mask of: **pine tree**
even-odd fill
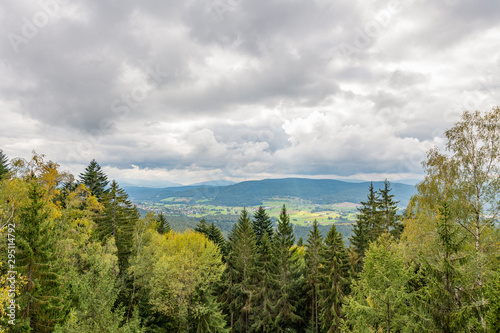
[[[380,203],[379,197],[373,186],[373,181],[369,187],[369,192],[367,196],[367,201],[361,203],[362,207],[358,208],[359,213],[357,217],[356,223],[353,227],[353,235],[350,240],[352,245],[356,251],[358,256],[357,266],[353,269],[357,272],[360,272],[362,268],[364,255],[369,246],[370,241],[375,241],[383,231],[381,224]]]
[[[96,196],[100,201],[105,193],[106,189],[109,182],[107,177],[105,173],[101,169],[100,165],[93,159],[86,168],[84,173],[79,174],[80,182],[86,185],[90,189],[91,193]]]
[[[19,315],[21,321],[15,328],[23,332],[31,330],[35,332],[51,332],[55,325],[63,319],[65,308],[64,294],[61,287],[63,280],[58,273],[61,269],[58,265],[57,256],[58,249],[56,247],[58,236],[54,227],[54,221],[49,218],[47,203],[44,197],[44,191],[36,181],[31,181],[28,188],[28,200],[25,206],[20,210],[20,221],[16,236],[16,244],[17,248],[16,261],[18,272],[26,276],[28,280],[17,301],[20,306]]]
[[[273,235],[272,221],[265,210],[261,205],[257,211],[254,215],[254,219],[252,223],[253,228],[255,233],[257,245],[259,245],[264,233],[267,233],[269,238],[271,239]]]
[[[337,231],[333,224],[325,239],[325,245],[322,252],[322,264],[320,270],[322,289],[321,287],[320,316],[322,331],[328,333],[339,332],[341,321],[343,317],[343,312],[341,308],[344,297],[349,293],[350,279],[350,265],[348,255],[343,243],[342,234]]]
[[[465,258],[458,253],[463,246],[463,238],[460,237],[458,226],[454,225],[449,205],[446,201],[439,209],[439,217],[437,222],[438,240],[438,245],[436,249],[436,254],[432,260],[424,260],[425,278],[427,286],[426,290],[427,292],[426,298],[427,307],[437,327],[444,333],[448,333],[460,331],[465,328],[461,326],[457,321],[457,317],[459,310],[457,306],[460,302],[460,267]]]
[[[276,328],[278,332],[284,332],[288,328],[292,327],[294,322],[300,321],[300,317],[296,313],[296,300],[293,299],[292,294],[294,283],[293,279],[297,264],[295,256],[297,249],[294,245],[295,240],[293,230],[293,226],[287,213],[285,205],[283,205],[278,221],[278,224],[275,236],[278,277],[279,292],[276,307]]]
[[[197,225],[193,231],[199,232],[203,234],[212,241],[218,246],[223,258],[223,261],[225,261],[227,254],[227,249],[226,242],[222,233],[220,229],[213,222],[209,225],[203,217]]]
[[[133,206],[126,192],[113,180],[108,191],[104,195],[102,199],[104,206],[104,214],[97,221],[97,232],[100,239],[104,241],[110,236],[114,237],[118,251],[120,274],[125,273],[129,265],[129,258],[132,253],[134,229],[135,225],[139,218],[139,214],[135,206]]]
[[[397,208],[398,201],[394,201],[394,195],[390,194],[391,189],[389,181],[385,180],[384,183],[384,189],[379,190],[380,196],[380,207],[379,205],[381,224],[381,229],[388,235],[396,227],[397,219],[398,221],[397,214],[398,206]]]
[[[319,332],[319,298],[320,276],[321,255],[323,250],[323,242],[321,234],[319,232],[317,220],[313,221],[313,229],[309,231],[309,236],[307,240],[306,248],[305,261],[307,270],[306,275],[307,285],[310,303],[310,309],[311,313],[310,322],[312,330],[316,333]]]
[[[225,262],[226,257],[227,255],[227,251],[226,240],[225,240],[223,235],[221,229],[216,226],[215,225],[213,221],[208,228],[207,233],[207,237],[211,240],[218,246],[221,253],[223,262]]]
[[[260,244],[258,247],[258,256],[252,286],[252,323],[251,327],[254,332],[275,332],[274,321],[275,323],[276,299],[278,290],[277,263],[274,246],[267,233],[263,233]]]
[[[164,214],[160,212],[157,217],[158,224],[158,228],[157,229],[158,233],[163,234],[169,233],[172,230],[169,223],[166,218]]]
[[[228,289],[226,293],[226,303],[229,303],[231,332],[246,332],[250,329],[249,324],[249,318],[252,311],[251,304],[251,288],[252,278],[254,275],[257,252],[255,236],[247,210],[243,209],[237,223],[232,230],[229,239],[228,274],[230,279]]]
[[[9,168],[9,164],[7,156],[4,154],[2,150],[0,150],[0,180],[7,175],[10,170]]]

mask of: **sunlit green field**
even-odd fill
[[[334,223],[339,224],[348,224],[355,221],[357,212],[356,204],[348,203],[339,204],[319,205],[300,199],[286,198],[275,198],[271,200],[264,201],[262,206],[265,208],[270,217],[278,218],[283,204],[285,204],[292,223],[304,226],[311,224],[316,219],[320,224],[325,225]],[[200,218],[204,216],[229,215],[239,215],[244,207],[237,207],[217,206],[206,204],[202,201],[199,201],[194,204],[190,203],[188,198],[168,198],[151,205],[156,209],[164,210],[167,214],[178,215],[186,215],[192,217]],[[251,215],[258,209],[258,206],[245,207]]]

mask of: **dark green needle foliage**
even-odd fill
[[[350,280],[350,264],[348,255],[343,242],[342,235],[336,229],[333,224],[325,239],[322,255],[322,264],[320,268],[321,282],[320,313],[320,317],[322,332],[332,333],[339,331],[343,316],[342,305],[345,296],[349,294]]]
[[[297,301],[293,296],[293,289],[295,285],[295,279],[297,275],[297,264],[296,253],[297,249],[294,245],[295,239],[293,231],[293,226],[287,213],[285,205],[283,205],[278,221],[278,224],[275,236],[278,282],[279,291],[276,306],[276,330],[281,333],[295,325],[293,324],[301,319],[296,313],[297,309],[296,305]]]
[[[49,217],[47,203],[44,199],[44,191],[38,183],[33,181],[29,184],[27,204],[20,211],[20,222],[17,229],[16,247],[16,263],[18,272],[27,277],[28,281],[17,300],[20,307],[18,315],[19,321],[14,328],[19,332],[51,332],[55,325],[63,319],[66,308],[66,303],[62,286],[63,278],[58,274],[61,270],[57,261],[58,250],[56,246],[58,237],[54,222]]]
[[[171,228],[169,223],[164,214],[160,212],[156,217],[159,224],[158,225],[158,230],[157,228],[158,233],[163,234],[165,234],[171,231]]]
[[[254,218],[252,222],[252,225],[255,233],[257,245],[259,245],[264,234],[267,233],[268,237],[271,239],[273,235],[272,221],[265,210],[261,205],[254,215]]]
[[[4,154],[2,150],[0,150],[0,180],[5,177],[9,173],[10,169],[9,168],[9,164],[7,156]]]
[[[86,185],[94,196],[101,200],[106,191],[106,188],[109,182],[107,176],[101,169],[100,165],[93,159],[86,168],[84,172],[79,175],[80,182]]]

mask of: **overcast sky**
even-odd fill
[[[240,180],[298,176],[302,177],[377,180],[387,178],[392,180],[420,178],[423,171],[420,163],[430,147],[443,145],[443,131],[454,124],[464,109],[488,110],[500,102],[500,1],[438,0],[372,1],[336,0],[237,0],[135,1],[3,0],[0,4],[0,148],[10,157],[29,158],[32,149],[61,164],[62,169],[78,174],[94,157],[111,177],[123,182],[138,180],[171,181],[185,184],[216,179]]]

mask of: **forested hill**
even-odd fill
[[[177,197],[189,198],[196,200],[208,199],[208,204],[231,206],[253,206],[262,204],[263,200],[275,197],[295,197],[321,204],[325,204],[347,202],[358,203],[365,200],[370,182],[353,183],[336,180],[322,179],[288,178],[284,179],[268,179],[257,181],[248,181],[226,186],[189,186],[169,188],[125,187],[133,202],[158,201],[166,198]],[[396,200],[400,201],[400,206],[406,206],[415,191],[415,186],[398,183],[391,183],[392,191]],[[383,188],[383,182],[373,182],[375,189]]]

